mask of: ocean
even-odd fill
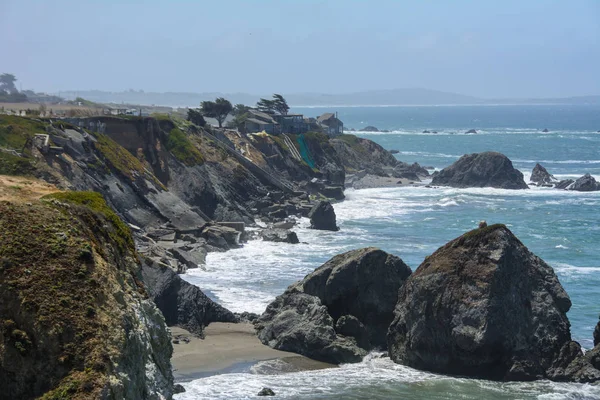
[[[339,233],[308,230],[308,221],[303,219],[297,231],[301,244],[293,245],[253,241],[234,251],[208,254],[206,270],[191,270],[183,277],[201,288],[215,300],[232,310],[262,313],[269,302],[290,284],[302,278],[336,254],[360,247],[375,246],[401,257],[414,271],[425,257],[450,240],[476,227],[480,220],[506,224],[527,247],[551,265],[571,298],[573,305],[569,313],[572,335],[586,349],[593,347],[592,334],[600,313],[600,192],[587,193],[538,188],[517,191],[487,188],[462,189],[444,188],[434,189],[419,186],[380,189],[346,190],[347,199],[334,205],[340,228]],[[527,182],[536,161],[540,163],[559,179],[590,173],[600,180],[600,106],[513,106],[365,107],[337,108],[338,115],[346,127],[360,129],[369,125],[391,132],[355,132],[360,136],[373,140],[385,148],[398,150],[397,159],[439,169],[449,166],[463,154],[491,150],[504,153],[525,176]],[[184,383],[187,392],[176,396],[177,399],[233,399],[252,398],[264,386],[271,387],[280,398],[323,399],[583,399],[600,398],[600,386],[549,382],[501,383],[436,375],[395,364],[373,353],[362,362],[335,369],[265,376],[261,363],[238,372],[212,376]],[[330,108],[304,108],[291,110],[313,117],[335,109]],[[468,129],[477,129],[479,134],[464,134]]]

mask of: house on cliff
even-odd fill
[[[248,111],[248,117],[244,123],[244,129],[245,133],[250,133],[265,132],[269,134],[277,134],[281,132],[280,126],[278,122],[274,119],[272,115],[252,109]]]
[[[317,118],[317,122],[323,131],[325,133],[329,136],[337,136],[343,134],[343,122],[337,118],[337,113],[325,113]]]

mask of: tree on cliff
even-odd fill
[[[247,113],[250,109],[250,107],[243,104],[236,104],[233,108],[232,114],[237,117]]]
[[[218,121],[219,127],[222,127],[223,122],[227,116],[233,109],[232,105],[229,101],[224,98],[220,97],[214,101],[203,101],[200,106],[200,110],[203,116],[214,118]]]
[[[23,102],[27,101],[27,96],[23,93],[19,93],[15,85],[16,79],[15,75],[7,73],[2,73],[4,74],[0,74],[0,101],[5,102]]]
[[[0,75],[0,91],[6,92],[8,94],[13,94],[18,92],[18,91],[15,85],[16,79],[15,75],[7,73],[4,73]]]
[[[200,109],[196,109],[190,108],[187,113],[187,120],[198,126],[205,126],[206,122],[204,118]]]
[[[282,115],[286,115],[290,108],[285,100],[282,95],[278,94],[274,94],[272,100],[261,98],[256,106],[259,111],[265,112],[271,114],[278,113]]]

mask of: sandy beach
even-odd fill
[[[330,364],[316,361],[297,354],[276,350],[262,344],[255,334],[254,327],[248,323],[235,324],[231,323],[212,323],[205,330],[205,339],[197,338],[187,331],[177,327],[170,328],[174,340],[180,343],[173,344],[174,350],[172,361],[176,381],[187,381],[198,378],[222,373],[241,372],[246,371],[260,361],[275,360],[277,372],[288,372],[329,368],[337,366]]]

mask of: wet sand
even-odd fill
[[[253,326],[248,323],[235,324],[231,323],[212,323],[205,330],[205,339],[199,339],[183,329],[176,327],[170,327],[174,339],[179,340],[179,344],[173,344],[174,350],[172,361],[176,381],[187,381],[207,376],[225,373],[244,372],[260,361],[273,360],[268,366],[272,373],[321,369],[335,367],[334,365],[313,360],[297,354],[276,350],[262,344],[257,337]],[[188,344],[184,339],[190,339]]]

